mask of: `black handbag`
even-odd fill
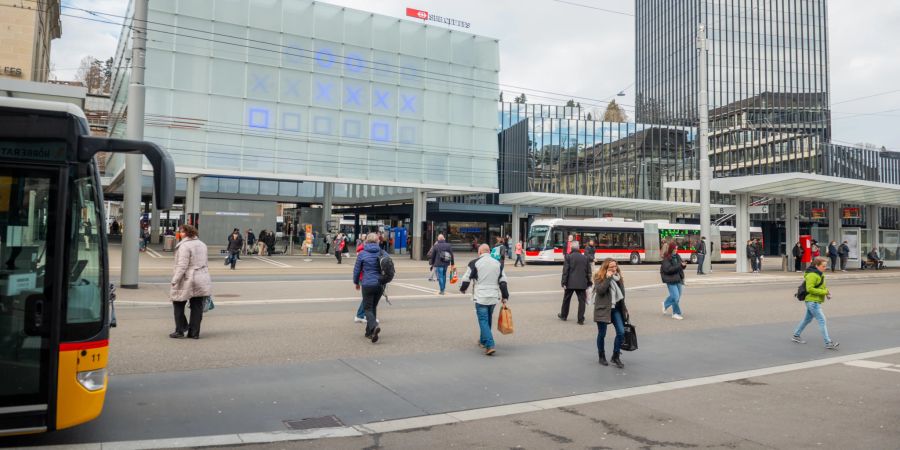
[[[624,338],[621,346],[621,350],[626,351],[634,351],[638,349],[638,341],[637,339],[636,328],[631,324],[627,322],[624,325]]]

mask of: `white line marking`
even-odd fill
[[[280,268],[289,268],[293,266],[291,266],[287,264],[275,261],[265,257],[257,256],[252,257],[255,259],[269,264]]]
[[[428,426],[463,422],[552,409],[564,406],[574,406],[642,395],[715,384],[731,381],[821,367],[864,359],[888,356],[900,353],[900,347],[886,349],[803,362],[697,378],[579,395],[452,412],[435,414],[395,420],[374,422],[361,425],[296,431],[280,431],[146,440],[124,441],[99,444],[81,444],[78,448],[90,448],[124,450],[135,450],[161,448],[179,448],[307,440],[331,437],[347,437],[376,434],[392,431],[411,430]],[[69,449],[72,445],[56,445],[43,448]]]
[[[145,249],[148,254],[153,258],[160,258],[163,256],[153,250],[148,247],[148,248]]]
[[[864,368],[875,369],[879,369],[893,366],[893,364],[874,361],[858,360],[854,361],[845,362],[844,365]]]
[[[888,368],[883,368],[880,370],[890,371],[900,373],[900,369]]]
[[[418,291],[430,294],[435,294],[436,290],[408,283],[392,283],[392,285],[398,286],[404,288]]]

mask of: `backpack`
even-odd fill
[[[492,258],[498,261],[501,261],[502,257],[502,246],[498,245],[491,250],[491,254],[490,254]]]
[[[797,291],[794,296],[796,297],[798,301],[804,301],[808,294],[806,286],[805,273],[804,274],[804,278],[802,283],[798,286]],[[819,288],[824,282],[824,275],[820,280],[820,282],[814,287]],[[808,273],[810,272],[805,272]]]
[[[453,258],[452,257],[451,253],[448,251],[442,251],[441,254],[441,261],[445,263],[451,263]]]
[[[379,271],[381,275],[379,279],[380,284],[385,285],[391,282],[394,278],[396,273],[394,264],[390,256],[385,251],[381,251],[378,257]]]

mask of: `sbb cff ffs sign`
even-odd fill
[[[463,28],[470,28],[471,24],[469,22],[461,20],[444,17],[432,14],[426,11],[407,7],[406,10],[406,16],[428,21],[444,23],[448,25],[457,26]]]
[[[417,18],[423,20],[428,20],[429,15],[427,11],[420,10],[412,8],[406,8],[406,16]]]

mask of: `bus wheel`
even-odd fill
[[[696,264],[697,262],[697,254],[695,253],[690,255],[690,263],[692,264]]]
[[[636,252],[632,252],[629,259],[630,264],[635,265],[637,265],[641,263],[640,255]]]

